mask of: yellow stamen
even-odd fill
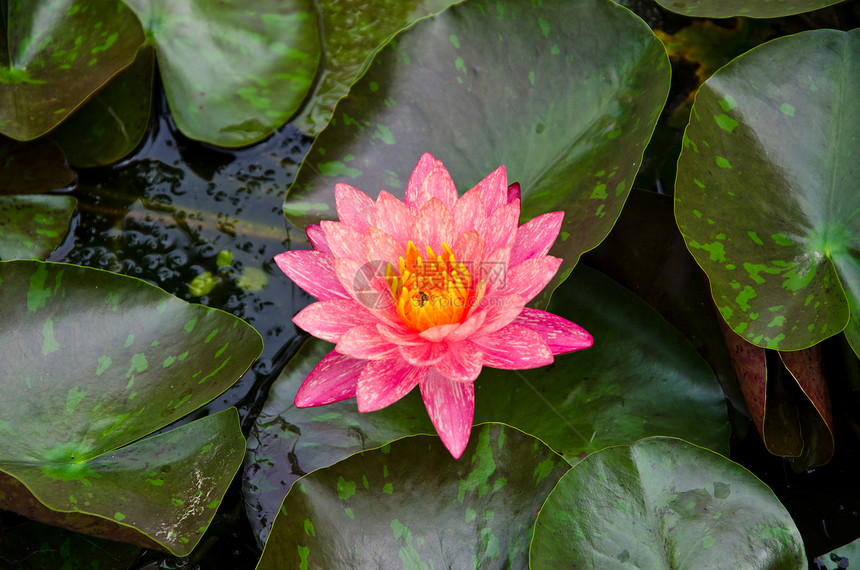
[[[422,256],[411,240],[403,257],[399,257],[398,272],[390,264],[386,271],[386,278],[397,312],[404,324],[411,329],[419,332],[435,326],[462,322],[468,314],[471,285],[471,275],[466,265],[456,260],[453,253],[447,244],[443,242],[443,252],[439,256],[427,245],[426,256]]]

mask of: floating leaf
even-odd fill
[[[692,17],[715,18],[725,18],[733,16],[742,16],[752,18],[773,18],[792,15],[820,9],[838,3],[843,0],[655,0],[665,9]]]
[[[296,112],[311,86],[321,57],[320,41],[316,13],[312,0],[265,0],[230,2],[183,0],[127,0],[127,4],[136,12],[155,47],[159,68],[171,113],[179,129],[188,137],[227,147],[238,147],[256,142],[270,135]]]
[[[50,510],[74,513],[58,523],[88,530],[93,519],[114,521],[111,537],[157,545],[177,553],[190,552],[215,510],[187,502],[206,496],[206,504],[219,500],[230,479],[232,461],[239,461],[242,445],[235,412],[206,419],[153,438],[127,445],[169,424],[213,399],[238,379],[260,353],[263,344],[258,334],[242,321],[222,311],[186,303],[141,280],[85,267],[29,261],[0,262],[0,349],[5,377],[0,393],[0,470],[19,480]],[[186,473],[168,486],[159,475],[186,456]],[[0,492],[21,494],[22,486],[6,476]],[[185,501],[185,507],[165,510],[172,498]],[[209,453],[209,444],[225,451],[220,455]]]
[[[69,196],[43,195],[9,196],[0,195],[0,260],[6,261],[14,259],[45,259],[63,240],[68,230],[71,216],[76,207],[77,201]]]
[[[284,502],[257,569],[306,568],[383,568],[526,567],[529,541],[537,512],[559,478],[569,467],[563,458],[533,437],[501,424],[487,424],[475,427],[462,459],[455,462],[436,436],[416,436],[396,441],[382,448],[357,454],[339,463],[307,475],[292,488]]]
[[[307,134],[314,135],[321,131],[330,118],[336,102],[348,92],[350,86],[365,68],[370,58],[390,36],[412,24],[418,18],[438,12],[451,4],[453,0],[319,0],[322,32],[326,55],[325,65],[321,70],[310,100],[293,122]]]
[[[841,570],[850,568],[851,559],[860,560],[860,538],[850,543],[818,557],[814,561],[816,570]]]
[[[605,277],[586,267],[579,267],[555,295],[550,310],[582,325],[596,338],[593,348],[557,358],[551,366],[535,370],[507,371],[485,368],[476,382],[475,422],[501,421],[535,435],[573,462],[584,455],[610,445],[627,444],[649,435],[679,435],[727,453],[729,433],[724,396],[713,373],[689,343],[646,304]],[[353,399],[322,407],[298,409],[292,404],[300,383],[333,345],[315,339],[309,340],[271,388],[270,395],[251,433],[244,493],[249,518],[263,540],[287,489],[299,476],[360,451],[412,433],[435,433],[417,390],[395,404],[377,412],[360,414]]]
[[[59,3],[49,0],[29,0],[5,3],[0,24],[0,132],[17,140],[31,140],[51,130],[134,59],[135,53],[144,40],[143,30],[134,14],[121,2],[114,0],[69,0]]]
[[[517,0],[478,0],[456,5],[407,29],[378,52],[367,70],[337,107],[331,123],[315,140],[283,204],[286,216],[301,227],[334,216],[334,183],[346,182],[373,196],[383,188],[402,198],[408,174],[424,151],[432,153],[447,166],[461,193],[502,164],[506,167],[509,181],[522,184],[524,220],[552,210],[566,210],[561,236],[551,253],[563,258],[565,263],[547,293],[563,280],[583,252],[596,246],[609,232],[624,203],[668,91],[669,68],[664,48],[645,24],[626,9],[606,0],[548,0],[538,5]]]
[[[860,31],[819,30],[773,40],[741,56],[712,76],[701,88],[697,96],[679,160],[676,187],[676,219],[691,252],[708,275],[716,306],[734,331],[756,346],[786,350],[804,349],[844,330],[850,314],[847,296],[860,296],[860,268],[856,244],[860,231],[860,193],[853,191],[860,173],[860,163],[853,156],[860,133],[860,61]]]
[[[16,194],[37,194],[65,188],[75,180],[75,173],[69,168],[63,152],[55,143],[45,139],[22,143],[0,135],[0,196]]]
[[[680,440],[665,438],[648,438],[629,446],[609,448],[591,455],[562,477],[539,514],[529,556],[530,565],[535,568],[577,567],[692,568],[807,568],[803,541],[792,519],[770,489],[744,468],[711,451]]]
[[[52,138],[60,144],[72,165],[78,167],[93,167],[111,164],[123,158],[134,150],[142,140],[149,126],[153,90],[154,66],[154,51],[150,45],[144,45],[138,52],[134,62],[117,76],[100,92],[83,106],[51,134]]]

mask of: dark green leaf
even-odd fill
[[[744,468],[711,451],[680,440],[665,438],[648,438],[629,446],[609,448],[591,455],[564,475],[539,514],[528,560],[533,568],[698,568],[807,568],[803,541],[792,519],[770,489]]]
[[[855,191],[860,165],[855,157],[860,123],[860,31],[817,30],[775,40],[745,54],[719,71],[702,86],[696,99],[678,165],[675,217],[691,252],[708,275],[716,305],[733,330],[754,345],[791,351],[806,348],[844,329],[850,315],[847,296],[860,296],[860,268],[857,241],[860,231],[860,193]]]
[[[70,0],[58,3],[52,0],[27,0],[12,2],[3,4],[4,14],[0,26],[0,132],[18,140],[31,140],[51,130],[134,59],[135,53],[144,40],[143,31],[135,15],[117,0]]]
[[[500,165],[506,165],[509,182],[521,182],[524,220],[554,209],[567,211],[560,238],[551,253],[565,259],[563,266],[547,293],[566,277],[581,253],[596,246],[609,231],[623,206],[668,91],[669,68],[665,51],[650,29],[628,10],[606,0],[548,0],[539,4],[514,0],[477,0],[456,5],[402,32],[376,55],[368,70],[337,105],[332,122],[316,139],[285,199],[284,212],[300,227],[334,216],[334,183],[346,182],[374,196],[383,188],[402,197],[410,172],[423,152],[430,152],[445,163],[461,191],[465,191]]]
[[[69,196],[44,195],[6,196],[0,195],[0,260],[25,259],[45,259],[63,240],[67,233],[71,216],[76,207],[77,201]]]
[[[184,0],[127,0],[127,4],[137,13],[155,46],[159,68],[172,116],[180,130],[188,137],[222,146],[237,147],[254,143],[270,135],[296,112],[312,85],[321,55],[317,16],[312,0],[263,0],[231,2]]]
[[[63,152],[58,146],[49,140],[43,139],[30,142],[19,142],[0,135],[0,196],[14,194],[36,194],[61,189],[70,185],[75,180],[75,173],[69,168]]]
[[[692,17],[715,18],[725,18],[733,16],[741,16],[753,18],[773,18],[792,15],[815,10],[838,3],[843,0],[655,0],[663,7],[669,10]]]
[[[556,293],[551,310],[584,326],[596,338],[594,347],[577,353],[558,356],[552,366],[536,370],[506,371],[484,368],[476,382],[476,422],[501,421],[535,435],[573,462],[583,455],[610,445],[627,444],[647,435],[679,435],[727,453],[729,432],[724,396],[711,370],[686,340],[646,304],[605,277],[586,267],[580,267]],[[353,453],[414,433],[435,433],[417,390],[399,402],[375,413],[358,414],[353,399],[322,407],[298,409],[292,404],[299,386],[318,360],[333,347],[316,339],[307,343],[275,384],[251,434],[245,488],[249,517],[263,538],[286,490],[303,473],[333,463]]]
[[[529,541],[537,511],[558,480],[569,467],[564,459],[533,437],[500,423],[474,427],[470,442],[461,460],[453,460],[437,437],[417,436],[398,440],[382,448],[353,455],[346,460],[306,476],[290,489],[257,569],[310,568],[397,568],[526,567]]]
[[[154,68],[154,51],[150,45],[146,45],[139,50],[133,63],[116,77],[100,92],[54,131],[51,136],[64,150],[71,164],[77,167],[93,167],[111,164],[121,159],[133,151],[141,141],[148,128],[152,103]]]
[[[84,267],[28,261],[0,262],[0,351],[3,355],[4,380],[0,386],[0,470],[22,481],[48,508],[105,520],[136,528],[131,535],[142,533],[175,553],[187,553],[199,539],[231,477],[242,446],[235,412],[207,419],[160,436],[123,447],[167,425],[208,402],[237,380],[261,351],[263,341],[246,323],[224,312],[184,302],[141,280]],[[186,463],[170,486],[160,474],[170,471],[172,462]],[[183,509],[164,510],[172,499],[186,501]],[[209,450],[224,449],[222,456]],[[198,519],[186,527],[186,519]]]

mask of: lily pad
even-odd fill
[[[63,240],[68,230],[70,219],[77,205],[76,199],[69,196],[48,195],[0,196],[0,260],[5,261],[16,259],[45,259]]]
[[[454,0],[320,0],[318,4],[326,59],[308,103],[291,122],[307,134],[315,135],[325,127],[338,100],[347,94],[350,86],[366,67],[371,57],[382,44],[394,34],[407,27],[419,18],[438,12],[452,4]]]
[[[554,210],[566,210],[560,238],[550,253],[565,259],[561,271],[545,291],[552,291],[567,275],[583,252],[596,246],[609,232],[623,205],[668,92],[669,66],[665,50],[646,24],[628,10],[608,0],[547,0],[539,4],[514,0],[477,0],[455,5],[403,31],[377,53],[366,72],[337,105],[331,123],[317,136],[286,197],[284,211],[289,220],[302,227],[334,216],[334,186],[343,181],[373,196],[383,188],[402,198],[409,173],[424,152],[430,152],[445,164],[462,193],[500,165],[506,166],[509,181],[521,183],[523,220]]]
[[[230,2],[185,0],[126,0],[128,4],[141,20],[156,51],[158,64],[171,113],[179,129],[188,137],[226,147],[237,147],[252,144],[270,135],[296,112],[312,85],[321,56],[321,50],[316,11],[312,0],[262,0]]]
[[[791,517],[769,488],[743,467],[709,450],[672,438],[648,438],[628,446],[608,448],[590,456],[563,476],[538,516],[529,557],[531,566],[537,568],[571,567],[696,568],[807,568],[803,540]]]
[[[595,346],[585,351],[559,356],[551,366],[534,370],[508,371],[485,368],[476,382],[475,422],[501,421],[535,435],[571,462],[608,445],[628,444],[647,435],[681,435],[709,447],[728,453],[729,428],[724,396],[712,371],[685,339],[646,304],[598,272],[581,265],[557,292],[550,310],[583,326],[595,337]],[[435,433],[417,390],[392,406],[376,412],[359,414],[352,399],[322,407],[298,409],[292,403],[301,382],[333,345],[314,339],[308,341],[271,388],[269,398],[250,433],[244,492],[248,516],[263,541],[285,493],[299,476],[364,449],[375,447],[402,436],[417,433]]]
[[[856,143],[860,134],[860,54],[860,31],[817,30],[777,39],[748,52],[717,72],[699,90],[678,163],[675,210],[677,223],[693,256],[709,277],[712,295],[724,319],[738,335],[758,346],[783,350],[805,349],[843,330],[849,318],[849,298],[860,297],[860,216],[860,194],[854,191],[860,172]]]
[[[37,194],[65,188],[75,180],[75,173],[69,168],[63,151],[52,141],[45,139],[22,143],[0,135],[0,179],[3,183],[0,187],[0,196],[16,194]]]
[[[0,386],[0,469],[8,475],[0,490],[20,495],[24,486],[50,510],[74,513],[67,521],[55,521],[79,530],[77,519],[88,532],[92,518],[111,522],[124,541],[134,538],[182,554],[192,549],[215,510],[189,501],[206,496],[206,504],[219,499],[229,482],[235,447],[241,445],[236,414],[214,417],[135,444],[131,443],[171,423],[208,402],[234,383],[262,351],[262,339],[248,324],[222,311],[186,303],[141,280],[90,268],[32,261],[0,262],[0,346],[6,380]],[[186,473],[169,486],[159,473],[184,456]],[[164,510],[173,497],[187,502],[182,509]],[[189,527],[183,525],[191,512],[198,520]],[[226,450],[221,454],[210,453],[209,444]],[[174,496],[180,490],[193,496]]]
[[[850,543],[818,557],[814,561],[816,570],[841,570],[850,568],[851,559],[860,560],[860,538]]]
[[[94,167],[112,164],[130,154],[142,140],[149,126],[152,101],[155,58],[152,46],[147,44],[140,49],[132,64],[121,72],[101,91],[51,133],[51,137],[62,147],[70,163],[76,167]]]
[[[774,18],[802,13],[820,9],[840,2],[843,0],[655,0],[665,9],[691,17],[714,18],[725,18],[735,16],[742,16],[752,18]]]
[[[62,121],[122,69],[131,63],[138,48],[144,41],[143,31],[135,15],[121,2],[114,0],[70,0],[59,4],[51,0],[29,0],[22,2],[4,3],[4,13],[0,24],[0,133],[19,140],[29,140],[46,133]]]
[[[399,568],[526,567],[529,541],[537,511],[562,474],[570,468],[563,458],[535,438],[503,424],[487,424],[475,427],[462,459],[454,462],[437,436],[415,436],[399,440],[381,448],[357,454],[339,463],[307,475],[292,488],[284,502],[257,569],[306,568]]]

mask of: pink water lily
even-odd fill
[[[320,406],[355,396],[360,413],[378,410],[396,402],[418,385],[430,418],[447,449],[458,459],[468,443],[474,412],[474,383],[483,366],[507,369],[529,369],[551,364],[555,355],[590,347],[594,341],[583,328],[561,317],[525,306],[554,276],[562,260],[546,254],[559,233],[564,212],[544,213],[519,227],[520,201],[518,184],[509,188],[504,166],[498,168],[460,198],[444,165],[428,153],[422,156],[410,177],[403,202],[383,190],[375,200],[344,183],[334,187],[339,222],[323,221],[306,229],[314,251],[289,251],[275,256],[276,265],[300,287],[319,300],[297,313],[292,322],[313,335],[337,344],[306,378],[294,401],[298,407]]]

